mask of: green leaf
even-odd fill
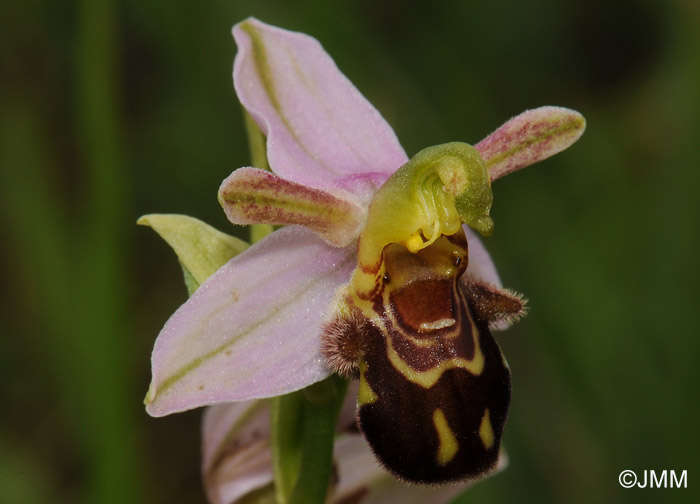
[[[137,220],[137,224],[149,226],[157,232],[174,250],[182,266],[188,291],[202,283],[226,262],[248,248],[249,244],[244,241],[221,232],[201,221],[189,216],[174,214],[148,214]]]

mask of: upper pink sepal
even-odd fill
[[[382,181],[408,160],[392,129],[377,111],[341,72],[316,39],[304,34],[285,30],[265,24],[253,17],[233,27],[233,34],[239,49],[234,64],[234,85],[240,101],[267,137],[267,154],[271,169],[283,178],[308,186],[323,189],[338,188],[345,176],[361,174],[374,174],[373,178]]]
[[[339,248],[330,246],[309,230],[296,226],[289,226],[274,233],[228,262],[206,281],[168,320],[156,341],[152,356],[152,382],[146,398],[146,410],[153,416],[161,416],[202,406],[224,402],[276,396],[300,389],[328,377],[329,371],[320,350],[320,333],[330,307],[330,298],[337,288],[347,282],[355,262],[354,247]]]
[[[543,160],[566,149],[581,137],[585,129],[586,122],[583,116],[576,111],[564,107],[545,106],[524,112],[508,121],[476,145],[476,149],[480,152],[492,181],[512,172]]]

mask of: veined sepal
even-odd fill
[[[526,111],[509,120],[475,146],[483,158],[492,181],[552,156],[566,149],[579,139],[585,130],[586,120],[578,111],[562,107],[545,106]]]
[[[160,416],[205,405],[282,395],[308,386],[327,377],[329,371],[320,353],[319,335],[328,314],[328,292],[333,292],[348,280],[354,263],[354,253],[351,247],[339,248],[328,245],[309,230],[295,226],[288,226],[275,232],[226,263],[214,273],[166,323],[155,344],[152,356],[152,380],[146,400],[146,410],[153,416]],[[270,268],[274,264],[286,264],[284,269]],[[300,329],[289,334],[287,327],[296,327]]]

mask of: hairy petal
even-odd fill
[[[472,307],[478,319],[488,321],[490,331],[498,331],[506,329],[526,315],[528,310],[527,301],[522,295],[514,291],[478,280],[465,275],[462,279],[461,286],[463,291],[471,301]]]
[[[272,170],[284,178],[308,186],[322,189],[343,188],[360,192],[365,198],[372,189],[346,185],[346,179],[356,183],[354,176],[358,174],[375,174],[364,179],[378,185],[408,160],[393,131],[379,113],[341,72],[316,39],[304,34],[288,31],[265,24],[252,17],[234,27],[233,34],[239,49],[234,65],[234,83],[239,99],[267,137],[268,159]]]
[[[545,159],[564,150],[577,141],[584,132],[586,123],[584,117],[576,111],[561,107],[546,106],[527,111],[511,119],[475,146],[480,153],[493,180]]]
[[[224,180],[219,190],[219,200],[228,218],[232,223],[242,225],[264,223],[279,225],[299,224],[316,232],[325,240],[333,246],[347,246],[358,236],[366,217],[366,209],[351,195],[338,195],[285,180],[267,171],[254,168],[239,168]]]
[[[309,230],[294,225],[276,232],[227,263],[211,276],[167,322],[155,343],[152,358],[152,381],[145,401],[148,414],[160,416],[205,405],[280,395],[302,388],[325,378],[329,373],[320,350],[320,334],[332,296],[337,288],[348,281],[355,262],[353,247],[339,248],[329,246]]]

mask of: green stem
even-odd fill
[[[266,149],[266,139],[262,132],[247,111],[244,111],[244,117],[246,130],[248,138],[252,166],[258,168],[270,171],[270,169],[267,158]],[[255,243],[274,231],[273,225],[267,224],[254,224],[250,226],[250,239],[251,243]]]
[[[334,434],[338,415],[347,387],[347,382],[335,374],[327,379],[304,389],[304,428],[302,444],[302,455],[298,478],[289,500],[289,504],[323,504],[326,499],[332,471]]]
[[[272,447],[276,499],[279,504],[324,504],[327,495],[331,474],[333,448],[336,422],[346,392],[347,381],[334,375],[301,391],[272,399],[271,407]]]
[[[266,170],[270,170],[267,158],[266,149],[266,139],[262,132],[250,115],[244,110],[244,120],[249,143],[249,150],[250,150],[252,166],[258,168]]]
[[[302,392],[296,392],[273,398],[270,403],[271,419],[271,440],[273,459],[273,467],[276,499],[279,504],[285,504],[294,486],[301,461],[302,448],[301,443],[303,427],[303,417],[304,409]]]
[[[250,239],[251,245],[261,240],[265,237],[270,234],[274,231],[274,227],[269,224],[252,224],[250,227]]]

